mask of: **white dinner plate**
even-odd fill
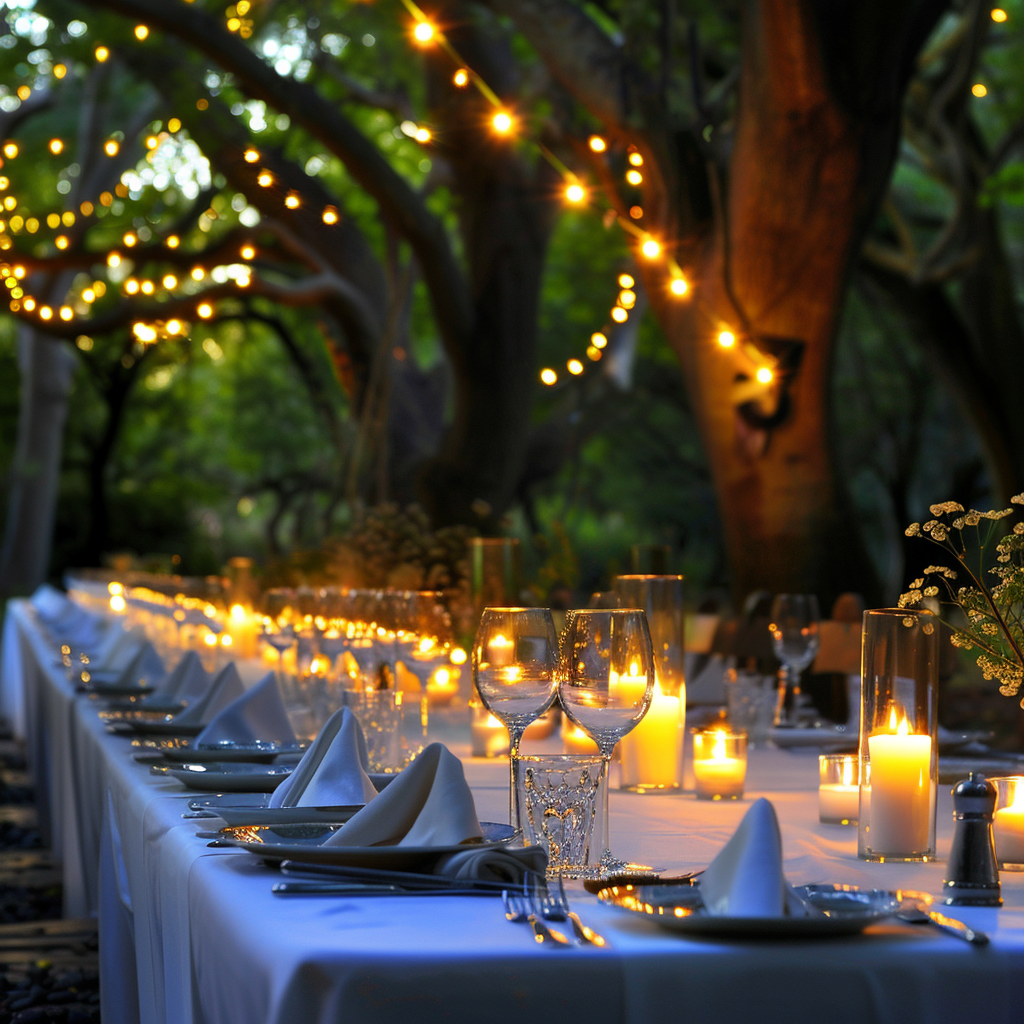
[[[183,740],[175,744],[169,744],[162,749],[163,755],[168,761],[205,763],[218,762],[269,762],[281,754],[300,754],[304,748],[298,743],[289,744],[267,741],[256,741],[249,743],[237,743],[230,741],[199,745],[187,740]]]
[[[836,885],[812,885],[795,887],[795,891],[810,904],[823,912],[823,916],[801,917],[784,916],[763,918],[712,916],[705,911],[698,883],[688,887],[648,885],[644,886],[616,886],[601,891],[598,898],[604,903],[648,918],[663,928],[689,934],[744,938],[806,938],[829,937],[857,934],[870,925],[892,915],[900,905],[895,892]]]
[[[186,763],[175,765],[155,765],[150,768],[152,774],[173,777],[191,789],[210,792],[271,792],[293,772],[294,765],[266,765],[243,762],[239,763],[216,763],[212,764]]]
[[[344,825],[316,824],[227,827],[218,833],[217,845],[227,845],[246,850],[268,860],[277,862],[288,860],[305,863],[406,870],[422,869],[442,856],[471,849],[484,849],[500,847],[515,839],[519,833],[507,824],[480,822],[483,841],[455,845],[418,847],[410,846],[347,847],[334,845],[324,846],[326,840]]]

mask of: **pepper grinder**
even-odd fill
[[[952,791],[954,802],[955,831],[943,888],[943,904],[957,906],[1002,906],[1001,890],[993,838],[993,819],[997,797],[996,789],[981,773],[971,772],[968,778],[958,783]]]

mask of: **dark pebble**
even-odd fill
[[[13,1011],[20,1011],[32,1006],[35,1001],[36,1001],[34,996],[29,995],[12,1001],[9,1005],[9,1009]]]
[[[54,1004],[60,1004],[71,1003],[77,1001],[77,993],[70,991],[56,991],[49,993],[46,997],[47,1003]]]

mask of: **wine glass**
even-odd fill
[[[800,674],[813,662],[819,647],[819,611],[816,596],[803,594],[779,594],[774,598],[771,608],[771,621],[769,627],[772,635],[774,652],[782,664],[779,674],[780,681],[773,725],[796,725],[800,698]]]
[[[472,661],[474,681],[481,700],[488,710],[507,727],[510,741],[510,822],[514,828],[521,828],[517,796],[517,760],[520,741],[527,726],[551,707],[557,694],[558,639],[550,609],[510,608],[484,608],[474,642]]]
[[[651,703],[655,673],[652,644],[645,612],[637,609],[595,610],[575,610],[569,618],[563,637],[558,687],[562,707],[570,720],[594,740],[604,761],[604,778],[602,815],[605,846],[600,862],[601,873],[607,875],[625,866],[610,853],[608,819],[608,777],[612,753],[617,742],[634,728],[646,713]]]

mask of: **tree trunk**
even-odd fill
[[[0,566],[0,596],[29,593],[46,580],[49,566],[62,455],[63,432],[76,359],[63,342],[51,339],[28,327],[19,328],[20,403],[17,444],[10,474],[9,507]]]

